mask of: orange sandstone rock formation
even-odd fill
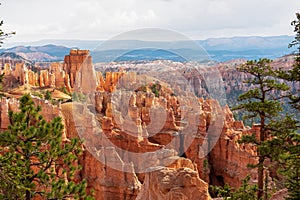
[[[80,50],[74,49],[70,51],[70,54],[65,56],[64,63],[64,71],[69,75],[70,79],[70,83],[71,87],[74,87],[75,81],[77,74],[77,73],[82,66],[82,63],[87,59],[91,59],[91,57],[89,55],[89,51],[87,50]]]
[[[197,172],[189,168],[181,168],[177,169],[169,168],[159,167],[153,171],[146,174],[144,183],[142,189],[135,200],[150,200],[154,199],[159,200],[207,200],[211,199],[208,193],[208,184],[201,180]]]
[[[78,163],[83,166],[82,171],[77,175],[77,179],[87,179],[89,188],[94,188],[97,199],[140,199],[144,197],[150,199],[177,199],[187,198],[196,199],[210,199],[207,190],[207,183],[219,185],[225,182],[235,187],[239,186],[241,178],[250,172],[246,164],[256,162],[252,155],[256,154],[251,146],[238,145],[237,140],[247,131],[243,124],[234,120],[231,112],[228,107],[222,108],[213,100],[200,100],[199,113],[188,117],[190,123],[196,123],[198,128],[191,139],[191,135],[178,134],[182,122],[177,121],[181,114],[176,97],[171,97],[166,94],[160,97],[156,97],[146,92],[139,92],[135,95],[122,94],[116,99],[108,92],[98,92],[95,96],[95,110],[79,103],[65,103],[60,107],[54,106],[40,99],[35,99],[36,103],[42,106],[43,114],[48,121],[56,116],[63,116],[66,131],[65,138],[78,137],[78,134],[85,134],[86,144],[84,153]],[[14,99],[7,99],[3,98],[0,104],[1,128],[4,129],[9,125],[8,110],[16,110],[18,106],[18,101]],[[147,126],[151,126],[153,119],[147,110],[164,105],[165,118],[160,119],[165,123],[160,124],[161,129],[154,136],[151,128],[147,131]],[[118,98],[128,101],[128,114],[132,120],[134,129],[126,126],[126,116],[122,115],[124,107],[112,109]],[[214,112],[220,112],[225,111],[225,121],[222,125],[220,139],[216,136],[217,129],[208,130],[217,118]],[[205,151],[209,151],[209,146],[213,140],[217,140],[215,145],[207,155]],[[134,152],[143,154],[142,158],[132,156],[127,152]],[[162,165],[153,172],[150,167],[157,167]],[[159,99],[166,99],[163,105]],[[81,124],[74,119],[79,117]],[[182,149],[181,145],[190,145]],[[181,153],[173,150],[184,150]],[[190,139],[194,140],[190,143],[186,142]],[[144,173],[135,173],[142,170]],[[178,155],[186,157],[181,159]],[[196,195],[190,196],[194,191]],[[212,137],[206,137],[208,133]]]
[[[70,92],[79,92],[85,94],[93,94],[95,90],[111,92],[115,91],[117,86],[126,86],[127,84],[131,85],[136,83],[136,72],[132,72],[126,73],[122,71],[120,72],[107,72],[104,79],[101,72],[94,72],[92,61],[92,58],[89,54],[89,50],[83,50],[71,49],[69,55],[66,55],[63,63],[51,63],[48,69],[37,70],[40,72],[35,72],[26,66],[23,62],[12,65],[9,63],[4,64],[4,68],[0,71],[4,73],[6,77],[5,81],[8,89],[11,89],[19,85],[27,85],[43,87],[54,87],[60,89],[65,88]]]
[[[154,83],[161,89],[158,94],[154,94],[149,88],[154,85],[145,85],[145,88],[137,87],[138,78],[136,72],[107,72],[104,79],[101,73],[93,71],[92,59],[87,50],[71,50],[69,55],[65,57],[64,63],[53,63],[48,70],[41,70],[39,75],[21,65],[17,65],[13,70],[10,65],[5,65],[6,76],[11,76],[22,84],[38,85],[42,87],[64,87],[69,91],[79,91],[88,95],[87,104],[73,102],[65,103],[60,106],[54,106],[43,100],[35,99],[36,103],[42,106],[43,114],[48,121],[56,116],[62,116],[65,127],[65,138],[80,137],[84,139],[84,152],[78,162],[84,168],[76,175],[76,180],[87,179],[89,189],[94,188],[96,199],[114,199],[118,200],[129,199],[210,199],[208,192],[208,184],[221,185],[226,183],[233,187],[237,187],[241,184],[241,180],[248,174],[252,174],[252,179],[256,180],[255,173],[246,167],[248,163],[255,164],[257,161],[255,157],[255,147],[248,145],[242,145],[237,142],[243,134],[248,134],[255,129],[251,130],[245,127],[242,122],[235,121],[232,113],[228,107],[221,107],[216,100],[208,99],[196,99],[188,96],[183,97],[173,95],[171,91],[158,83]],[[9,124],[8,115],[8,110],[18,110],[18,100],[2,98],[0,102],[0,129],[6,129]]]

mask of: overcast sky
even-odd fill
[[[80,39],[85,40],[104,39],[108,39],[121,33],[135,29],[153,27],[174,30],[183,34],[193,39],[202,39],[216,37],[249,36],[293,35],[293,29],[289,24],[295,17],[295,13],[300,11],[300,0],[79,0],[0,0],[2,4],[0,7],[0,19],[4,19],[5,26],[1,28],[7,31],[16,31],[17,35],[9,39],[9,42],[24,42],[35,41],[45,39]]]

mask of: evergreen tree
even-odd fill
[[[6,33],[0,28],[0,46],[1,48],[1,43],[2,45],[4,39],[16,33],[14,32]],[[0,27],[2,26],[4,22],[2,21],[4,20],[0,20]],[[0,4],[1,6],[1,2]]]
[[[38,106],[36,107],[30,95],[26,94],[20,100],[19,112],[10,112],[9,117],[11,125],[9,125],[8,129],[0,134],[0,199],[24,199],[28,200],[37,197],[44,199],[60,199],[75,198],[73,199],[91,198],[86,196],[86,181],[75,183],[72,179],[73,175],[80,169],[75,164],[81,151],[78,139],[72,139],[68,142],[62,140],[62,136],[63,126],[60,118],[58,116],[48,123],[40,114],[41,108]]]
[[[44,97],[46,100],[52,100],[52,93],[48,90],[46,90]]]
[[[292,128],[288,138],[290,142],[287,151],[281,156],[282,160],[285,164],[285,168],[284,168],[283,172],[286,176],[287,180],[286,183],[287,189],[288,187],[289,195],[288,200],[293,200],[300,199],[300,189],[299,191],[300,185],[300,137],[299,128],[300,130],[299,122],[299,118],[297,121],[293,119],[289,119],[288,121]],[[295,58],[295,62],[292,69],[289,74],[289,79],[290,81],[298,83],[299,88],[300,86],[300,13],[296,13],[296,19],[290,25],[294,26],[294,31],[296,34],[295,38],[289,46],[291,47],[296,46],[298,51],[296,53]],[[300,110],[300,88],[298,89],[291,99],[292,100],[292,104],[296,109]]]
[[[294,26],[294,31],[296,34],[295,38],[289,45],[289,47],[295,47],[298,49],[297,50],[294,55],[295,55],[295,62],[291,70],[290,70],[286,72],[283,71],[281,74],[281,78],[296,83],[298,83],[298,87],[299,87],[300,87],[300,43],[300,13],[296,13],[296,20],[292,21],[291,25]],[[296,90],[293,92],[293,96],[291,96],[291,102],[294,107],[298,109],[300,109],[300,89],[298,88],[298,90]]]
[[[297,133],[297,121],[291,116],[286,116],[284,120],[280,121],[272,121],[270,122],[272,129],[272,135],[273,139],[269,141],[268,146],[272,149],[271,154],[272,160],[279,162],[279,172],[284,175],[284,179],[285,179],[284,183],[288,191],[290,196],[285,199],[292,200],[296,200],[300,199],[300,189],[299,191],[300,185],[300,136],[298,131]]]
[[[246,135],[242,138],[240,142],[244,143],[248,143],[255,144],[257,148],[258,164],[253,167],[257,167],[258,179],[258,185],[257,200],[262,198],[266,199],[267,197],[264,193],[264,172],[265,162],[266,158],[269,158],[272,150],[268,147],[268,143],[270,139],[270,134],[271,128],[269,122],[280,115],[278,114],[283,110],[279,99],[282,99],[281,92],[289,90],[289,87],[283,82],[281,82],[273,77],[277,77],[276,71],[270,66],[271,60],[267,59],[261,59],[257,61],[249,61],[245,64],[239,67],[238,70],[241,72],[246,73],[251,75],[249,79],[244,82],[251,85],[254,88],[242,94],[238,97],[238,101],[242,102],[234,109],[239,109],[243,111],[248,114],[244,118],[252,118],[256,119],[260,126],[259,134]]]
[[[1,44],[3,43],[3,41],[8,35],[1,30],[3,29],[0,29],[0,46],[1,48]],[[3,24],[3,20],[0,20],[0,28]]]
[[[232,188],[226,184],[222,187],[214,186],[210,186],[213,191],[218,197],[222,197],[225,200],[255,200],[257,199],[255,193],[256,195],[257,189],[257,185],[250,185],[249,182],[250,181],[250,177],[249,175],[243,179],[241,187],[236,190],[235,192],[233,188]]]
[[[297,120],[297,116],[295,116],[290,113],[282,122],[272,122],[273,131],[272,131],[274,139],[269,145],[273,150],[273,157],[280,165],[280,172],[284,175],[286,180],[284,185],[288,188],[289,196],[285,199],[292,200],[296,200],[300,199],[300,144],[299,123],[299,119]],[[295,62],[290,70],[286,71],[282,70],[278,70],[279,74],[279,78],[289,81],[296,86],[300,84],[300,14],[296,13],[296,19],[290,24],[295,27],[294,31],[296,34],[295,38],[288,47],[297,47],[297,51],[295,53]],[[290,97],[291,103],[295,109],[294,112],[299,112],[300,106],[300,101],[299,88],[293,88],[293,90]],[[280,148],[276,147],[280,146]]]

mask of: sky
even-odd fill
[[[178,32],[192,39],[201,39],[221,37],[246,36],[262,36],[293,35],[293,28],[289,23],[295,19],[295,13],[300,11],[300,0],[50,0],[0,0],[1,4],[0,9],[0,19],[4,20],[4,26],[0,28],[6,31],[16,31],[16,35],[6,41],[7,43],[14,42],[31,42],[45,39],[106,40],[125,32],[137,29],[148,28],[157,28],[166,29]]]

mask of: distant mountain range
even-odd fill
[[[66,47],[54,45],[46,45],[42,46],[18,46],[6,49],[1,49],[0,52],[1,52],[0,57],[3,57],[4,54],[7,58],[7,53],[13,53],[19,56],[19,57],[23,57],[25,60],[36,61],[48,62],[48,61],[52,62],[53,61],[59,61],[63,60],[64,56],[68,54],[70,49]]]
[[[45,40],[29,43],[16,43],[14,47],[4,49],[0,49],[1,54],[10,52],[22,57],[27,60],[42,62],[62,61],[64,56],[68,54],[71,48],[86,49],[91,50],[94,62],[122,61],[143,60],[154,60],[161,59],[177,61],[198,61],[213,60],[219,62],[240,58],[245,59],[258,59],[264,57],[274,59],[292,53],[294,49],[288,49],[288,44],[295,38],[292,36],[276,36],[268,37],[251,36],[247,37],[215,38],[203,40],[189,41],[177,41],[171,42],[149,41],[128,40],[116,41],[100,41],[70,40]]]

